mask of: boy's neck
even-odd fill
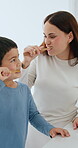
[[[16,88],[17,87],[17,83],[16,82],[11,80],[12,81],[9,81],[5,80],[4,82],[7,87]]]

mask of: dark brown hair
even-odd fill
[[[16,43],[10,39],[4,37],[0,37],[0,67],[2,63],[2,60],[5,54],[11,50],[13,48],[18,48]]]

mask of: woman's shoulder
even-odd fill
[[[45,60],[51,59],[54,57],[44,54],[46,55],[42,54],[41,54],[39,55],[35,58],[35,61],[39,60],[43,59],[41,60],[47,59]]]

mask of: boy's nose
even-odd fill
[[[17,65],[21,67],[22,67],[22,62],[19,60]]]

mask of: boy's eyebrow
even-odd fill
[[[14,56],[9,59],[10,60],[14,58],[17,58],[17,56]],[[19,53],[18,56],[19,58]]]
[[[14,56],[9,59],[10,60],[14,58],[16,58],[16,56]]]

